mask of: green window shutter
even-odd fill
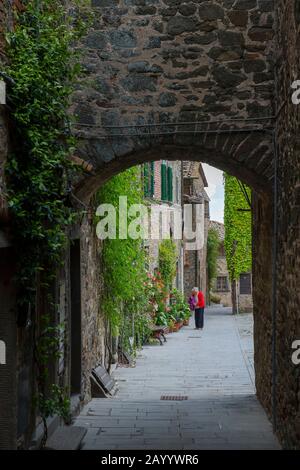
[[[147,163],[145,164],[144,165],[144,193],[145,197],[148,197],[149,195],[149,183],[148,185],[149,179],[149,168]]]
[[[155,177],[154,173],[155,169],[155,165],[154,162],[151,162],[151,172],[150,189],[150,196],[153,197],[154,197],[155,187]]]
[[[168,196],[168,201],[173,202],[173,171],[172,167],[168,167],[167,171],[167,178]]]
[[[167,200],[167,169],[166,164],[161,164],[161,200],[163,200],[163,201]]]

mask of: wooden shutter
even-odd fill
[[[151,162],[151,168],[150,185],[150,197],[154,197],[155,187],[155,163],[153,162]]]
[[[168,197],[168,201],[173,202],[173,171],[172,167],[168,167],[167,172],[167,185]]]
[[[149,183],[148,185],[149,177],[149,170],[148,163],[147,163],[145,164],[144,165],[144,193],[145,197],[148,197],[149,195]]]

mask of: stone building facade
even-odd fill
[[[190,205],[193,207],[192,221],[193,225],[193,230],[197,230],[197,237],[199,237],[199,246],[189,250],[191,241],[185,240],[184,251],[184,289],[185,297],[189,298],[192,287],[198,287],[206,296],[207,292],[207,264],[206,260],[207,254],[207,241],[209,222],[209,198],[205,190],[208,186],[204,171],[200,162],[193,162],[183,161],[183,204]],[[201,215],[199,220],[196,207],[198,207]]]
[[[176,239],[176,233],[174,229],[174,223],[176,219],[181,220],[182,200],[182,163],[179,161],[169,161],[163,160],[144,164],[143,169],[143,175],[145,194],[145,202],[149,204],[150,210],[162,211],[159,221],[161,228],[166,220],[168,226],[164,228],[166,235],[173,239],[176,244],[177,250],[177,273],[174,282],[174,286],[183,293],[183,242],[181,238]],[[159,246],[162,238],[145,239],[145,246],[149,259],[149,268],[150,272],[154,273],[156,269],[159,269]],[[160,237],[162,235],[156,234]]]
[[[52,382],[66,387],[70,393],[72,413],[75,413],[85,403],[91,399],[91,387],[90,378],[92,369],[101,363],[107,369],[113,360],[110,356],[111,340],[108,326],[101,312],[101,242],[97,239],[93,216],[95,207],[92,212],[88,211],[69,232],[69,243],[63,258],[63,266],[58,273],[54,284],[55,300],[58,310],[57,324],[64,324],[65,341],[62,346],[62,357],[48,365]],[[9,151],[13,148],[13,132],[10,123],[8,107],[1,103],[0,108],[0,342],[5,345],[5,363],[0,363],[0,449],[26,448],[39,442],[42,430],[39,417],[34,415],[32,406],[35,393],[35,365],[33,355],[34,335],[32,326],[18,323],[16,303],[16,294],[13,280],[15,273],[14,251],[10,235],[10,220],[6,198],[5,165]],[[4,33],[13,27],[13,8],[22,9],[20,0],[6,0],[0,4],[0,65],[6,63]],[[51,433],[60,422],[55,417],[48,422]],[[37,295],[37,305],[41,306],[45,302]],[[77,211],[83,211],[81,205]],[[37,290],[43,295],[38,285]]]
[[[294,341],[300,339],[300,232],[300,142],[299,138],[300,126],[300,104],[295,104],[291,98],[295,90],[291,86],[295,80],[300,80],[300,3],[296,0],[277,0],[275,3],[277,19],[276,65],[277,87],[277,107],[280,111],[276,127],[277,135],[277,211],[277,259],[276,268],[277,276],[275,280],[277,296],[274,307],[276,328],[276,376],[273,383],[277,394],[275,404],[277,419],[277,429],[280,437],[285,446],[291,448],[300,448],[300,366],[295,365],[291,360],[291,346]]]
[[[91,127],[77,128],[81,143],[79,154],[93,165],[94,173],[81,182],[77,195],[86,201],[106,179],[132,165],[160,159],[205,161],[233,174],[254,188],[253,201],[253,228],[254,328],[256,381],[258,397],[272,418],[280,439],[286,448],[300,448],[300,396],[299,367],[291,361],[293,341],[300,339],[299,196],[300,179],[299,146],[300,107],[291,102],[291,83],[300,78],[300,16],[298,0],[251,1],[235,0],[184,3],[159,0],[93,0],[94,23],[86,39],[84,59],[87,79],[74,96],[73,109],[79,117],[79,123]],[[16,326],[13,279],[13,254],[6,239],[7,218],[2,210],[1,219],[0,295],[1,303],[0,341],[7,337],[7,365],[0,364],[0,445],[5,448],[16,448],[18,436],[21,447],[28,447],[33,423],[30,408],[32,395],[32,330]],[[80,240],[82,251],[81,284],[83,293],[73,301],[83,306],[74,343],[81,340],[85,373],[73,377],[79,401],[84,402],[90,398],[89,371],[93,364],[106,362],[105,347],[98,331],[103,332],[106,325],[97,309],[99,281],[94,257],[98,244],[89,221],[84,219],[73,238]],[[67,252],[64,270],[59,279],[63,281],[58,294],[65,309],[60,313],[71,321],[70,306],[71,286],[68,271],[69,256]],[[7,151],[7,118],[5,109],[0,105],[0,161],[2,173]],[[272,116],[262,125],[256,120],[253,132],[241,121],[234,123],[235,133],[228,126],[228,119],[254,119]],[[70,354],[67,350],[60,372],[63,382],[70,383]],[[273,182],[278,190],[273,221]],[[1,2],[0,19],[4,19],[5,7],[11,2]],[[146,137],[141,132],[149,131],[149,123],[156,131]],[[110,126],[121,125],[121,138]],[[205,121],[223,120],[223,125],[212,124],[208,126]],[[74,254],[78,270],[78,245]],[[273,258],[275,242],[277,240],[277,257]],[[205,132],[221,129],[223,133],[216,134]],[[275,121],[275,134],[269,131]],[[277,177],[273,175],[277,160]]]
[[[215,230],[218,234],[220,242],[219,245],[219,251],[217,261],[217,272],[212,293],[218,298],[220,298],[220,303],[227,307],[232,307],[232,289],[227,264],[224,244],[225,236],[225,229],[224,224],[216,221],[210,221],[209,228]],[[252,282],[252,272],[242,273],[236,282],[237,304],[237,310],[241,313],[253,311]]]

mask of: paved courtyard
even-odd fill
[[[253,359],[252,315],[244,315],[235,317],[230,314],[230,309],[218,308],[206,310],[204,331],[193,330],[194,323],[178,332],[167,336],[167,343],[163,346],[146,346],[139,354],[134,368],[120,367],[113,373],[119,385],[117,394],[112,399],[93,399],[82,411],[74,424],[87,427],[88,431],[83,443],[82,449],[158,449],[280,449],[279,445],[272,432],[272,427],[255,395]],[[161,401],[161,395],[188,397],[183,401]]]

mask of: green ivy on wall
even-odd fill
[[[237,179],[227,174],[224,174],[225,186],[225,211],[224,215],[225,233],[225,249],[228,269],[231,281],[238,279],[241,273],[249,272],[252,268],[252,220],[251,211],[248,203]],[[251,200],[251,190],[246,188],[249,199]]]
[[[161,277],[167,289],[170,290],[172,286],[172,283],[176,275],[177,250],[176,245],[174,241],[170,239],[166,239],[161,242],[159,246],[159,269]]]
[[[55,276],[56,268],[61,264],[62,252],[66,242],[66,228],[73,221],[74,216],[68,197],[70,189],[70,183],[74,170],[69,157],[73,154],[75,142],[71,135],[68,111],[71,95],[75,88],[81,69],[77,55],[74,51],[74,44],[84,33],[86,26],[80,15],[68,15],[61,0],[28,1],[24,2],[25,8],[16,17],[14,30],[6,35],[8,64],[5,69],[5,74],[11,78],[8,92],[11,115],[13,149],[9,156],[6,169],[9,205],[12,218],[12,228],[17,261],[18,313],[19,326],[25,326],[29,310],[33,312],[31,320],[40,319],[43,313],[47,319],[40,328],[33,321],[33,328],[35,332],[35,353],[37,374],[38,396],[37,404],[44,422],[48,416],[58,413],[65,418],[67,401],[64,395],[64,390],[54,384],[47,391],[49,348],[43,348],[40,344],[52,344],[58,333],[52,327],[55,315],[55,305],[49,289]],[[38,284],[51,312],[41,312],[36,303]],[[81,0],[73,2],[80,8]],[[58,358],[53,352],[53,360]]]
[[[219,252],[220,241],[219,236],[217,230],[212,228],[208,230],[207,249],[207,273],[208,279],[209,295],[213,285],[213,281],[215,280],[217,273],[217,260]]]
[[[146,254],[142,246],[142,239],[120,239],[117,229],[117,238],[104,240],[102,248],[102,268],[104,284],[102,303],[101,307],[109,320],[113,335],[121,338],[122,346],[130,352],[131,348],[129,342],[130,337],[134,338],[134,348],[140,346],[143,340],[148,334],[149,317],[147,315],[148,299],[145,292],[146,279]],[[119,196],[127,196],[128,208],[134,204],[142,204],[144,193],[140,167],[134,167],[114,177],[99,190],[96,199],[97,205],[108,203],[115,207],[117,216],[117,227],[119,227]],[[134,219],[128,216],[127,225]]]

